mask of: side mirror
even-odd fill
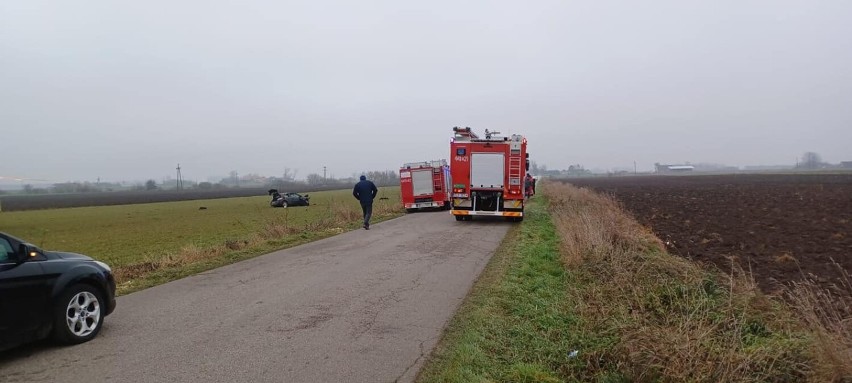
[[[37,257],[41,252],[37,247],[31,244],[25,243],[21,243],[19,247],[18,251],[16,255],[16,262],[21,263],[25,262],[30,259]]]
[[[525,166],[526,171],[529,171],[530,167],[530,162],[527,158]]]

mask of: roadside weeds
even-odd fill
[[[787,301],[769,297],[760,292],[746,270],[735,269],[732,275],[723,275],[666,252],[664,244],[647,229],[638,224],[614,199],[572,186],[544,183],[539,198],[532,199],[525,222],[510,231],[418,377],[418,382],[549,382],[572,381],[629,382],[683,381],[700,382],[852,382],[850,350],[850,308],[813,284],[791,284]],[[846,292],[852,292],[852,284],[845,284]]]
[[[362,215],[361,210],[346,204],[332,202],[325,207],[326,211],[320,219],[311,222],[295,224],[290,220],[288,210],[272,219],[267,220],[261,231],[241,238],[232,238],[211,246],[188,245],[173,253],[147,257],[142,261],[123,266],[118,266],[113,269],[117,282],[117,294],[122,295],[200,272],[260,255],[339,234],[360,227]],[[400,216],[403,212],[400,207],[386,203],[375,203],[373,211],[373,222],[379,222]]]

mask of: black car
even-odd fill
[[[275,207],[302,206],[310,206],[309,200],[310,198],[308,194],[306,194],[303,196],[297,193],[287,192],[289,193],[280,193],[275,189],[271,189],[267,192],[272,196],[272,200],[270,202],[270,206]]]
[[[115,281],[110,267],[106,264],[80,254],[44,250],[4,233],[0,233],[0,351],[31,341],[51,336],[61,343],[70,344],[82,343],[92,339],[99,333],[105,317],[114,311],[116,305],[115,294]]]

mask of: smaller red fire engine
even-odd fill
[[[450,207],[450,171],[446,159],[436,161],[429,161],[409,163],[404,164],[399,174],[402,202],[407,212],[412,212],[416,210],[429,208],[438,209],[446,209]]]

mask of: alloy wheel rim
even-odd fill
[[[96,296],[88,291],[82,291],[73,296],[68,305],[66,311],[66,321],[69,331],[76,336],[81,337],[87,336],[97,329],[100,319],[100,305]]]

